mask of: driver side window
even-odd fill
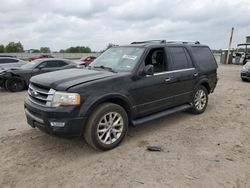
[[[157,73],[166,71],[166,57],[164,48],[154,48],[156,49],[151,49],[148,54],[145,60],[145,66],[150,64],[154,66],[154,72]]]

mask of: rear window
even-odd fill
[[[191,50],[194,58],[198,66],[201,70],[206,71],[213,70],[217,68],[217,63],[216,63],[213,55],[211,51],[208,47],[192,47]]]

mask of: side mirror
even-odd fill
[[[143,75],[151,75],[151,77],[154,73],[154,66],[152,65],[146,65],[143,70],[143,72],[142,70]]]

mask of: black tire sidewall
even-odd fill
[[[121,106],[114,104],[109,103],[104,106],[99,110],[98,109],[96,114],[93,115],[95,116],[92,122],[89,122],[92,124],[91,129],[91,135],[92,141],[95,147],[101,150],[108,150],[114,148],[119,145],[125,136],[127,132],[128,128],[128,117],[126,112]],[[98,137],[97,133],[97,129],[100,119],[106,114],[110,112],[116,112],[120,114],[122,116],[124,125],[122,133],[119,139],[113,143],[108,145],[101,142]]]
[[[10,78],[6,80],[5,83],[5,87],[8,91],[15,92],[21,91],[25,88],[25,84],[23,80],[19,78]],[[10,88],[9,85],[11,82],[16,82],[14,81],[18,82],[16,81],[20,82],[21,86],[20,88],[16,89]]]
[[[193,102],[192,100],[193,105],[192,112],[195,114],[199,114],[203,113],[206,109],[208,104],[208,93],[207,89],[203,86],[198,86],[194,93],[193,98]],[[199,110],[196,108],[194,100],[195,100],[195,96],[198,90],[203,90],[205,92],[206,96],[206,103],[203,109],[201,110]]]

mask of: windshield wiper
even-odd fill
[[[94,66],[94,68],[99,68],[110,71],[111,72],[116,73],[118,72],[114,71],[111,67],[107,67],[102,65],[100,66]]]

